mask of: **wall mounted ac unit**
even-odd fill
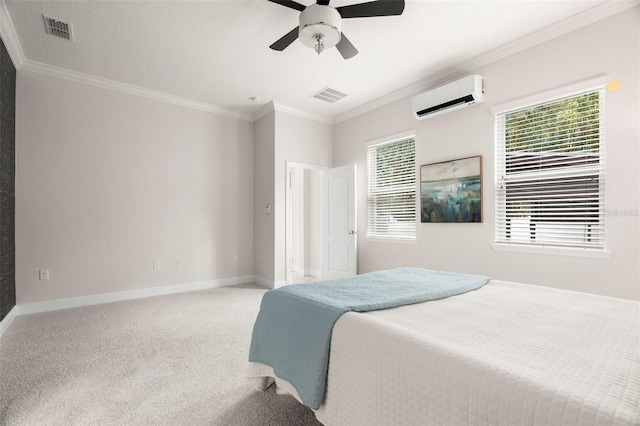
[[[414,116],[418,119],[424,119],[429,118],[466,107],[478,103],[482,103],[484,99],[483,77],[479,75],[471,75],[458,80],[436,88],[416,96],[412,99],[412,105]]]

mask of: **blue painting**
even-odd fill
[[[443,222],[447,223],[460,222],[482,222],[482,186],[481,182],[482,172],[482,156],[478,156],[450,161],[425,165],[421,166],[421,222]]]

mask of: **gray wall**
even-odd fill
[[[252,225],[253,161],[253,127],[251,122],[192,109],[18,69],[16,92],[16,293],[18,305],[28,303],[179,284],[232,279],[250,280],[253,273],[253,229]],[[38,281],[38,272],[42,269],[50,269],[49,281]],[[160,269],[153,270],[153,260],[160,261]]]
[[[397,244],[366,239],[365,231],[358,234],[358,273],[401,266],[418,266],[432,269],[488,275],[493,278],[624,298],[640,300],[640,278],[638,266],[640,255],[638,210],[640,178],[638,163],[640,156],[639,99],[640,87],[639,50],[640,6],[621,13],[495,62],[475,71],[485,78],[485,103],[422,121],[415,120],[411,113],[411,96],[337,124],[334,133],[334,166],[356,163],[358,168],[358,229],[366,229],[366,142],[412,129],[416,130],[416,164],[421,165],[477,155],[483,155],[483,224],[449,224],[417,223],[416,244]],[[546,254],[493,251],[495,210],[494,137],[492,106],[589,79],[606,73],[610,80],[620,80],[621,90],[606,93],[606,245],[611,254],[607,259],[559,255],[551,250]]]
[[[15,228],[14,224],[15,210],[15,106],[16,70],[6,50],[4,43],[0,42],[0,321],[4,318],[15,305],[16,301],[15,284]]]
[[[286,281],[285,229],[286,225],[285,210],[285,196],[287,161],[330,167],[332,155],[332,125],[275,110],[254,122],[254,192],[253,199],[255,207],[254,218],[254,274],[258,282],[268,287],[285,285]],[[268,215],[263,214],[265,204],[272,205],[272,213]]]
[[[254,122],[254,161],[253,166],[254,182],[253,203],[254,207],[253,222],[253,261],[254,267],[253,274],[262,285],[273,286],[274,276],[274,222],[273,218],[274,198],[274,169],[275,147],[275,110]],[[263,210],[267,204],[272,206],[272,214],[265,214]]]

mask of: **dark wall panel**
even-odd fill
[[[16,70],[6,50],[4,43],[0,41],[0,321],[4,318],[15,305],[16,301],[15,288],[15,106]]]

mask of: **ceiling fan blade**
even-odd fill
[[[379,0],[365,3],[344,6],[336,8],[342,18],[354,18],[367,17],[384,16],[401,15],[405,6],[405,0]]]
[[[341,33],[341,38],[340,42],[336,46],[337,50],[338,50],[344,59],[349,59],[358,54],[358,51],[348,39],[344,33]]]
[[[330,1],[331,0],[317,0],[316,4],[317,3],[319,5],[329,5]]]
[[[303,11],[306,7],[306,6],[291,0],[267,0],[275,3],[280,4],[280,5],[300,11]]]
[[[295,28],[278,40],[268,47],[274,50],[282,51],[292,43],[298,38],[298,34],[299,28],[295,26]]]

